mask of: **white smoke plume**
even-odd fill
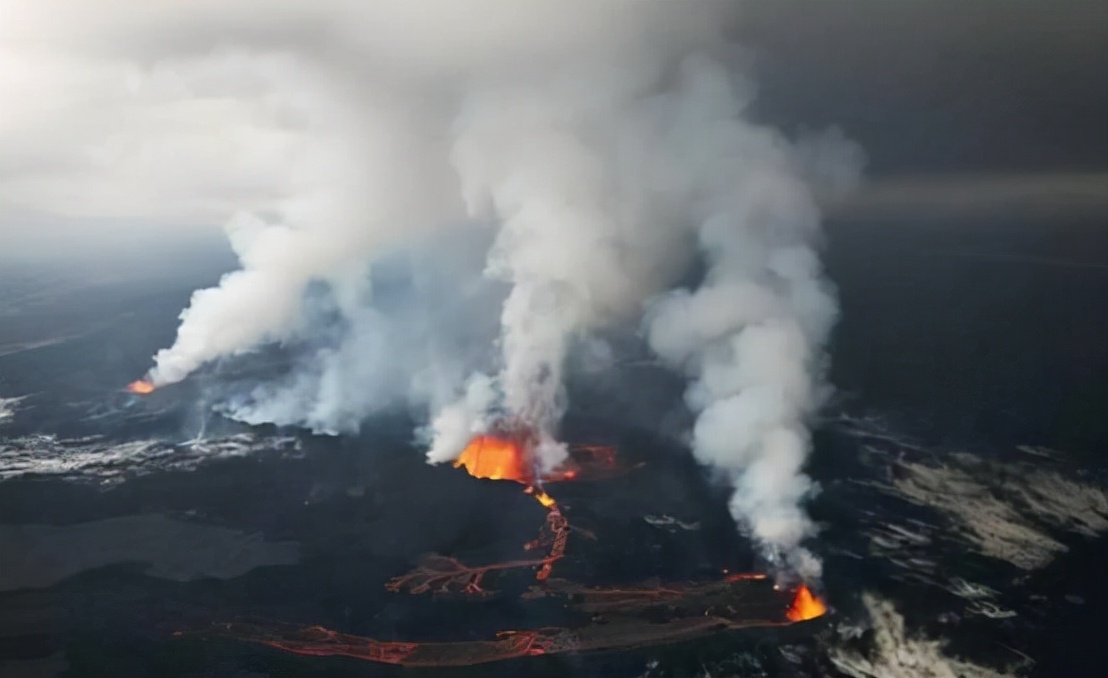
[[[658,299],[651,308],[646,323],[650,345],[668,363],[686,371],[692,381],[686,396],[688,406],[698,414],[691,441],[696,458],[725,474],[735,489],[730,505],[732,513],[775,560],[786,559],[788,569],[809,577],[818,576],[818,563],[799,544],[813,529],[800,504],[812,487],[802,470],[810,445],[806,421],[825,393],[820,381],[824,362],[821,349],[838,311],[833,290],[824,278],[812,243],[818,236],[819,217],[809,176],[823,175],[827,191],[841,190],[860,169],[859,151],[833,133],[817,141],[819,151],[811,154],[811,146],[792,147],[773,130],[747,124],[728,110],[711,112],[715,125],[701,123],[695,133],[703,163],[698,185],[719,186],[698,204],[699,244],[708,265],[703,280],[695,290],[679,290]],[[707,90],[696,101],[720,101],[734,107],[722,73],[713,73],[700,85]],[[807,166],[800,158],[818,158],[819,167]]]
[[[804,420],[819,403],[820,347],[835,316],[835,305],[813,250],[819,224],[811,184],[837,190],[857,172],[857,153],[837,136],[799,145],[745,117],[751,89],[735,72],[725,34],[735,15],[733,3],[560,0],[414,0],[362,3],[240,0],[152,3],[9,2],[4,48],[23,69],[0,71],[17,105],[0,130],[0,155],[37,168],[0,191],[23,209],[45,209],[60,202],[81,215],[222,220],[242,267],[192,297],[172,345],[158,352],[149,376],[158,386],[176,382],[210,362],[277,342],[306,350],[292,375],[231,399],[223,409],[242,420],[302,424],[326,433],[356,429],[364,416],[399,400],[429,409],[429,461],[452,459],[471,435],[502,419],[519,420],[539,431],[538,463],[549,468],[562,459],[556,428],[566,408],[562,369],[573,344],[607,325],[638,321],[649,298],[648,339],[660,356],[692,378],[687,404],[699,414],[692,441],[698,459],[722,471],[734,485],[733,513],[767,549],[806,570],[799,543],[811,528],[799,505],[809,486],[801,471],[809,444]],[[413,275],[399,306],[376,288],[374,271],[395,256],[409,256],[432,273]],[[86,120],[58,139],[36,100]],[[697,290],[665,293],[700,256],[708,268]],[[468,240],[492,244],[479,255],[451,244]],[[38,68],[53,85],[44,96],[42,82],[24,76]]]
[[[425,411],[429,403],[434,410],[454,400],[457,388],[476,365],[490,364],[497,331],[496,320],[504,291],[481,280],[480,269],[490,241],[486,233],[461,230],[440,236],[437,243],[426,243],[377,259],[365,288],[373,297],[360,303],[342,302],[330,286],[314,285],[301,302],[299,327],[287,343],[296,365],[282,378],[246,381],[252,387],[246,392],[233,388],[217,408],[236,419],[250,423],[270,423],[305,426],[318,433],[339,434],[358,430],[367,414],[388,410],[407,403]]]

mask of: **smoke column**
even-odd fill
[[[806,422],[827,392],[821,381],[825,360],[821,349],[838,312],[834,292],[824,277],[812,244],[818,234],[819,216],[807,176],[820,175],[828,182],[820,186],[830,193],[850,185],[862,165],[859,150],[834,133],[793,148],[774,132],[735,120],[714,128],[707,119],[699,126],[707,176],[727,186],[699,203],[698,245],[707,266],[703,281],[694,290],[678,290],[659,297],[650,306],[645,325],[650,346],[668,364],[687,373],[691,381],[685,402],[697,415],[691,439],[695,458],[719,471],[735,489],[730,501],[731,514],[764,548],[764,553],[782,570],[813,579],[819,576],[819,563],[799,544],[813,529],[800,504],[812,487],[802,468],[810,447]],[[700,101],[726,101],[723,74],[705,72],[697,86],[706,88]]]
[[[686,403],[698,415],[690,440],[695,455],[733,485],[732,514],[779,564],[811,576],[817,570],[799,544],[812,528],[800,505],[810,486],[801,471],[810,444],[804,423],[821,401],[822,344],[835,317],[835,301],[815,255],[819,217],[812,191],[841,189],[858,172],[858,152],[835,134],[797,144],[746,117],[752,88],[735,72],[724,34],[735,17],[732,3],[561,0],[404,1],[367,3],[198,0],[173,4],[17,3],[11,13],[36,50],[52,40],[67,59],[49,63],[75,83],[94,81],[73,74],[93,63],[98,82],[118,83],[114,97],[74,99],[91,136],[69,142],[97,166],[67,161],[52,181],[22,188],[21,196],[51,205],[60,196],[85,196],[84,210],[118,213],[133,195],[133,216],[172,215],[221,220],[242,265],[217,285],[194,293],[172,344],[157,353],[149,377],[159,386],[177,382],[208,363],[277,342],[298,351],[293,373],[225,400],[223,411],[245,421],[301,424],[329,434],[355,430],[367,415],[399,402],[420,407],[427,417],[428,460],[455,458],[472,435],[503,421],[518,421],[539,431],[538,464],[555,466],[565,454],[556,433],[567,404],[562,380],[567,355],[576,342],[605,327],[642,323],[651,348],[690,379]],[[397,290],[380,286],[381,268],[402,259],[410,270]],[[8,139],[25,138],[41,115],[16,109]],[[703,280],[691,290],[670,289],[692,266],[704,266]],[[89,101],[109,101],[112,107],[95,111]]]

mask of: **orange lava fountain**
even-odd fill
[[[813,594],[807,586],[801,584],[792,603],[786,613],[787,619],[792,622],[798,622],[805,621],[822,616],[828,611],[824,602]]]
[[[526,452],[526,441],[520,436],[479,435],[472,439],[454,463],[455,468],[464,467],[469,474],[475,477],[496,480],[511,480],[529,485],[533,482],[534,476]]]
[[[491,435],[479,435],[472,440],[454,463],[455,468],[464,467],[470,475],[479,478],[495,480],[511,480],[526,485],[525,493],[534,496],[543,507],[555,512],[559,511],[556,501],[536,484],[536,475],[533,470],[529,452],[532,436],[525,433],[501,436]]]
[[[124,390],[129,393],[141,395],[147,395],[155,391],[155,385],[151,382],[144,378],[144,379],[137,380],[127,385]]]

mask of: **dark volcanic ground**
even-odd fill
[[[841,292],[842,316],[832,347],[836,396],[817,432],[811,471],[823,487],[810,508],[825,530],[811,546],[825,559],[825,585],[835,613],[821,623],[779,632],[736,633],[669,648],[550,657],[442,672],[449,675],[721,676],[890,675],[1032,675],[1046,678],[1108,675],[1108,649],[1098,640],[1105,630],[1108,503],[1105,499],[1108,393],[1108,239],[1102,218],[993,217],[972,222],[879,219],[831,223],[826,262]],[[371,419],[358,438],[328,438],[263,427],[252,429],[205,414],[204,377],[140,399],[115,390],[145,369],[149,355],[172,339],[176,315],[198,280],[87,283],[28,271],[5,272],[0,329],[0,395],[8,399],[0,428],[0,667],[1,675],[126,676],[398,675],[405,670],[347,659],[298,657],[205,634],[172,635],[240,616],[327,627],[383,638],[460,640],[558,622],[557,611],[521,603],[512,594],[477,603],[387,594],[381,585],[428,550],[476,562],[510,556],[539,529],[544,512],[513,483],[478,482],[453,469],[427,466],[411,441],[413,424],[403,412]],[[726,494],[697,468],[681,444],[680,382],[641,361],[630,361],[612,372],[573,381],[566,439],[617,445],[625,462],[645,461],[643,468],[602,483],[552,486],[573,525],[595,532],[595,542],[575,533],[556,575],[597,584],[712,577],[721,570],[757,567],[755,556],[726,516]],[[520,590],[528,581],[504,577],[504,591]]]

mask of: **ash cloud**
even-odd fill
[[[794,142],[745,116],[753,87],[736,72],[725,34],[736,18],[730,3],[558,2],[239,2],[158,5],[11,2],[6,10],[4,88],[23,96],[2,124],[2,197],[22,210],[222,223],[241,267],[190,299],[173,344],[158,352],[149,376],[158,386],[177,382],[209,363],[279,343],[298,355],[291,375],[231,394],[221,408],[239,419],[304,425],[322,432],[354,431],[366,415],[401,401],[424,412],[430,462],[451,459],[471,435],[504,420],[521,422],[539,431],[538,464],[550,468],[565,456],[556,431],[567,406],[563,376],[572,347],[608,327],[641,323],[651,348],[690,379],[687,404],[699,415],[690,439],[695,455],[733,484],[732,513],[779,563],[812,577],[817,568],[799,545],[811,527],[799,505],[810,486],[801,471],[810,445],[804,423],[821,401],[822,344],[835,317],[835,300],[816,257],[819,215],[813,195],[843,190],[861,165],[858,150],[835,133]],[[380,272],[406,256],[411,272],[399,292],[382,287]],[[670,290],[697,261],[707,265],[703,281],[691,290]]]

